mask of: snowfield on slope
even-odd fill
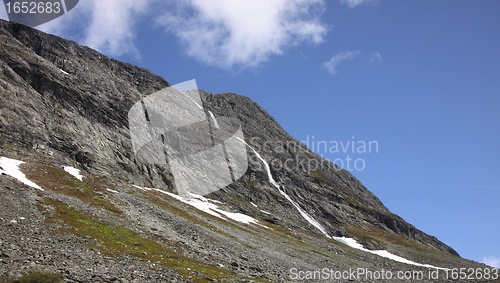
[[[439,269],[446,270],[448,269],[430,265],[417,263],[396,255],[392,254],[386,250],[370,250],[365,248],[353,238],[341,237],[333,237],[328,234],[323,226],[306,212],[295,202],[291,199],[272,177],[268,163],[251,147],[247,144],[253,151],[256,155],[263,163],[267,173],[270,182],[273,186],[277,188],[280,193],[296,208],[303,218],[320,231],[327,237],[336,240],[345,244],[353,248],[377,255],[386,258],[399,262],[417,266]]]
[[[446,268],[438,267],[426,264],[417,263],[391,253],[385,250],[369,250],[365,248],[353,238],[341,237],[335,237],[329,236],[323,226],[306,212],[286,194],[272,177],[268,163],[251,147],[250,147],[256,155],[264,164],[270,183],[296,208],[303,218],[320,231],[327,237],[336,240],[356,249],[360,250],[399,262],[422,267],[432,268],[446,270]],[[156,191],[167,195],[189,205],[216,217],[226,220],[231,219],[238,222],[246,224],[254,224],[268,228],[260,223],[254,218],[244,214],[228,212],[221,209],[214,203],[222,203],[218,201],[209,199],[202,196],[190,193],[191,198],[187,198],[157,189],[132,185],[137,188],[146,191]],[[39,190],[43,190],[40,186],[26,178],[25,174],[20,171],[19,166],[25,162],[0,156],[0,173],[8,175],[29,186]],[[66,166],[64,170],[78,179],[82,181],[83,177],[78,169],[72,167]],[[114,193],[120,193],[117,191],[107,190]]]
[[[209,214],[222,219],[227,220],[226,217],[235,221],[240,222],[246,224],[256,224],[265,227],[265,226],[259,224],[257,219],[246,215],[245,214],[228,212],[221,209],[214,203],[222,203],[219,201],[208,199],[202,196],[190,193],[191,198],[186,198],[172,193],[157,189],[137,186],[133,184],[133,186],[142,190],[149,191],[156,191],[167,195],[189,205]]]
[[[41,187],[26,178],[25,174],[20,171],[19,166],[25,162],[17,160],[4,157],[0,157],[0,173],[8,175],[29,186],[39,190],[43,190]]]
[[[63,167],[63,168],[66,172],[70,174],[81,181],[83,181],[83,175],[80,174],[80,170],[73,167],[67,166]]]

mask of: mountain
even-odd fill
[[[67,282],[300,282],[306,271],[328,270],[342,272],[354,269],[389,272],[395,276],[400,271],[414,270],[428,276],[429,266],[444,268],[487,268],[481,264],[462,259],[452,248],[419,230],[393,213],[350,173],[325,161],[287,133],[272,116],[249,98],[233,93],[215,94],[199,91],[206,117],[217,119],[228,117],[239,121],[246,145],[248,168],[240,179],[221,189],[202,196],[179,195],[171,164],[147,164],[137,160],[129,126],[129,110],[148,96],[172,86],[169,82],[147,70],[109,58],[85,46],[14,23],[0,21],[0,142],[1,188],[0,273],[15,278],[31,268],[59,271]],[[439,280],[408,280],[413,281],[445,281],[446,270],[439,269]],[[360,276],[356,281],[373,281],[368,277]]]

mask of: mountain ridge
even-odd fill
[[[164,79],[147,70],[109,58],[89,48],[18,24],[0,21],[0,86],[2,90],[0,124],[0,147],[2,156],[26,160],[25,174],[44,185],[45,192],[32,195],[27,189],[20,193],[54,208],[54,214],[42,221],[62,221],[64,226],[48,229],[59,230],[77,224],[57,213],[68,205],[78,210],[78,217],[99,217],[111,223],[126,223],[131,221],[152,231],[149,235],[123,224],[145,239],[159,237],[157,231],[163,231],[170,237],[167,242],[187,243],[190,248],[178,249],[182,253],[200,253],[203,245],[195,244],[192,239],[186,240],[192,231],[157,223],[161,218],[176,221],[202,234],[201,238],[209,239],[205,224],[218,221],[192,211],[183,204],[177,203],[164,209],[177,217],[167,215],[158,208],[165,206],[166,196],[156,191],[151,192],[152,196],[134,198],[141,190],[132,186],[156,188],[168,192],[175,191],[174,178],[168,165],[142,164],[135,159],[128,129],[127,113],[132,105],[146,96],[172,85]],[[306,160],[321,163],[321,158],[287,133],[267,111],[248,98],[234,93],[214,94],[200,90],[204,109],[219,117],[237,118],[241,123],[246,142],[265,160],[271,160],[270,173],[288,196],[323,226],[330,236],[356,238],[364,247],[374,250],[386,250],[417,262],[426,261],[439,265],[449,266],[456,262],[464,266],[471,263],[460,258],[457,252],[434,237],[427,235],[388,210],[380,200],[348,172],[332,165],[326,168],[311,168],[297,161]],[[346,263],[371,266],[359,253],[325,237],[322,233],[302,216],[295,206],[269,183],[268,177],[257,156],[248,149],[249,168],[246,174],[234,183],[205,197],[224,203],[222,210],[249,215],[276,229],[292,244],[297,238],[321,249],[330,249],[349,258],[343,261],[328,253],[328,260],[338,260],[337,266],[347,267]],[[221,255],[214,260],[227,271],[243,276],[262,278],[273,281],[283,281],[290,254],[276,266],[269,262],[258,267],[241,269],[242,259],[237,260],[231,268],[226,267],[231,258]],[[81,169],[84,174],[83,184],[68,181],[65,173],[60,171],[61,166],[72,166]],[[218,223],[216,229],[231,239],[244,234],[232,226]],[[243,253],[247,259],[258,246],[243,235],[243,246],[250,245]],[[61,183],[47,178],[44,172],[52,172],[66,181]],[[100,238],[83,233],[73,233],[82,251],[86,251],[78,236]],[[135,210],[141,207],[151,219],[142,218]],[[10,188],[20,186],[2,177],[3,182]],[[232,244],[223,247],[230,251],[241,250]],[[253,233],[253,228],[237,226],[247,233]],[[280,248],[269,244],[264,246],[271,250]],[[318,262],[319,258],[309,255],[311,262]],[[115,215],[117,210],[123,213],[123,217]],[[175,277],[173,270],[163,266]],[[392,263],[394,268],[401,267],[396,263]],[[6,195],[15,193],[5,190]]]

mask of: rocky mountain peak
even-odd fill
[[[308,268],[324,266],[346,268],[350,265],[375,268],[388,265],[376,255],[357,250],[335,239],[355,239],[366,250],[385,250],[413,261],[445,267],[456,264],[468,265],[452,248],[419,230],[393,213],[351,174],[324,160],[286,132],[272,116],[248,97],[232,93],[214,94],[199,90],[206,117],[229,117],[239,121],[247,148],[248,170],[232,184],[197,199],[186,199],[175,195],[177,191],[170,164],[147,164],[137,160],[131,138],[128,113],[131,108],[146,97],[170,86],[169,82],[147,70],[109,58],[88,47],[17,24],[0,21],[0,146],[1,156],[26,162],[20,167],[28,179],[40,185],[43,191],[31,189],[4,174],[0,179],[2,183],[2,202],[10,205],[3,213],[3,225],[14,216],[12,211],[19,207],[36,229],[9,227],[1,232],[3,254],[11,250],[25,257],[35,256],[20,249],[8,247],[6,243],[22,246],[15,238],[22,235],[40,239],[39,243],[29,248],[38,256],[67,254],[74,264],[66,268],[54,260],[27,260],[38,265],[62,271],[66,279],[75,281],[80,276],[91,282],[138,279],[146,281],[160,281],[160,274],[181,281],[191,276],[235,282],[243,278],[257,278],[274,282],[288,282],[288,271],[293,265]],[[89,262],[86,270],[79,270],[76,263],[92,258],[109,266],[108,272],[98,272]],[[80,182],[63,170],[66,165],[80,170],[83,178]],[[117,267],[122,260],[134,267],[122,274]],[[149,268],[161,270],[138,278],[133,271],[145,272]],[[8,267],[20,270],[25,266],[7,259]],[[250,217],[245,224],[233,220],[242,215]],[[51,243],[68,239],[59,250]],[[402,263],[390,261],[391,269],[398,270]],[[164,260],[160,255],[171,256],[177,260]],[[208,210],[197,210],[202,202]],[[112,227],[107,233],[103,230],[105,226]],[[74,254],[69,248],[75,246]]]

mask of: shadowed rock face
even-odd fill
[[[0,143],[3,155],[49,160],[56,165],[70,164],[83,170],[86,174],[118,179],[129,184],[151,187],[176,193],[175,183],[169,165],[142,164],[135,157],[128,127],[128,110],[143,97],[170,86],[169,82],[147,70],[109,58],[87,47],[18,24],[0,21]],[[387,238],[396,237],[457,256],[455,251],[435,238],[424,233],[391,212],[350,173],[327,163],[301,143],[286,133],[272,116],[249,98],[234,93],[214,94],[200,91],[206,114],[210,111],[217,117],[229,117],[239,120],[247,144],[251,146],[267,161],[272,161],[270,167],[272,176],[288,195],[323,226],[330,235],[355,237],[368,248],[382,248],[384,243],[360,236],[359,231]],[[248,150],[249,167],[245,174],[233,184],[206,196],[230,205],[227,209],[253,216],[283,228],[321,236],[320,232],[301,217],[297,209],[271,185],[263,165],[252,151]],[[310,164],[323,164],[320,169]],[[258,204],[258,210],[251,203]]]

